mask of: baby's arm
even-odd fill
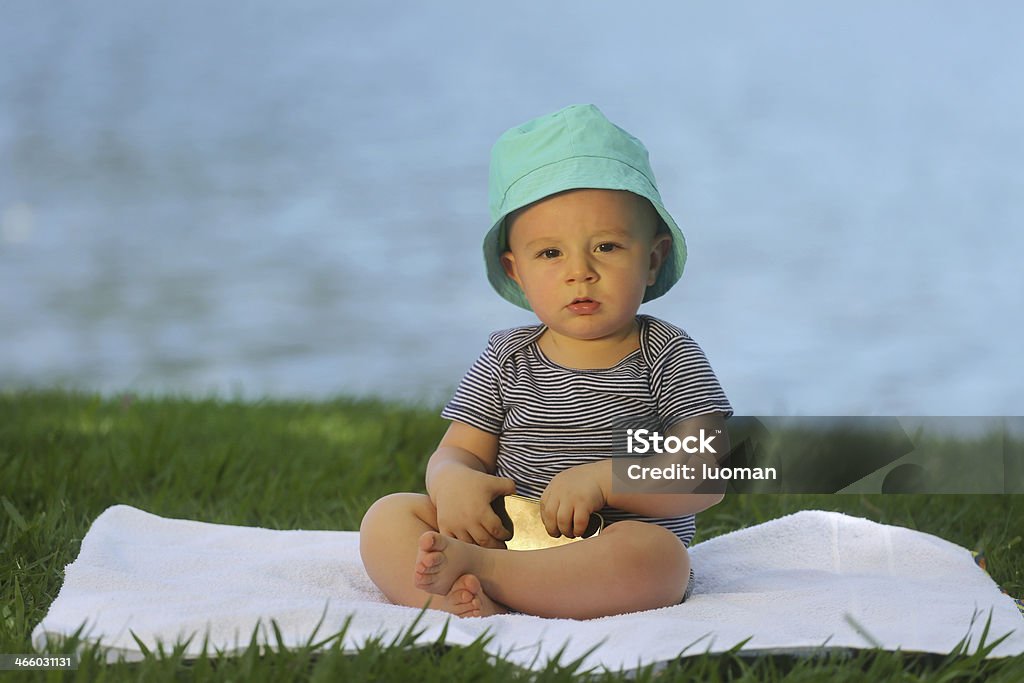
[[[547,530],[553,536],[562,535],[572,537],[582,535],[589,520],[589,515],[607,505],[629,512],[652,517],[675,517],[700,512],[720,502],[723,497],[723,493],[660,493],[653,487],[644,492],[626,492],[628,484],[621,481],[614,485],[613,458],[566,469],[552,479],[541,498],[541,514]],[[663,435],[682,438],[699,435],[701,429],[716,435],[715,445],[719,461],[729,453],[728,437],[722,414],[714,413],[679,421]],[[631,461],[647,466],[664,467],[678,461],[679,455],[666,454],[640,458],[622,459],[620,471],[624,471]],[[678,492],[678,482],[667,481],[663,487]],[[708,458],[708,466],[714,465],[714,458]],[[693,489],[701,482],[693,481]],[[692,462],[699,465],[699,459]]]
[[[490,506],[493,498],[514,493],[515,487],[512,479],[495,477],[498,436],[454,420],[428,462],[426,473],[426,488],[437,513],[438,532],[463,541],[490,548],[503,548],[510,535]]]

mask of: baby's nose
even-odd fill
[[[570,282],[587,282],[596,281],[598,276],[596,271],[589,259],[581,257],[573,260],[569,263],[567,278]]]

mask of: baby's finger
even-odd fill
[[[438,523],[438,531],[443,535],[453,538],[459,538],[459,533],[458,528],[454,525],[443,522],[439,520]]]
[[[490,548],[499,548],[499,541],[493,537],[487,529],[483,525],[478,525],[472,530],[472,534],[475,544],[481,547]]]
[[[587,529],[590,515],[581,507],[576,507],[574,514],[574,537],[582,537]]]
[[[488,515],[486,513],[483,525],[494,538],[500,541],[511,539],[512,534],[502,523],[501,519],[491,510]]]
[[[515,493],[515,483],[511,478],[503,477],[493,477],[491,482],[492,486],[491,492],[495,497],[499,495],[511,495]]]
[[[461,529],[454,533],[454,538],[455,538],[466,543],[475,544],[476,542],[472,535],[465,529]]]
[[[558,523],[558,527],[562,534],[570,538],[574,538],[574,519],[575,515],[573,506],[569,504],[562,504],[559,509],[557,516]]]
[[[553,506],[542,498],[540,506],[541,510],[541,516],[545,529],[549,536],[553,537],[557,537],[561,535],[559,529],[557,517],[557,505]]]

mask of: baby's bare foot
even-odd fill
[[[432,531],[421,534],[415,568],[414,585],[422,590],[439,595],[447,595],[452,589],[457,579],[463,575],[472,572],[472,562],[474,551],[481,549]]]
[[[487,616],[498,614],[509,613],[506,608],[490,599],[483,590],[478,578],[472,574],[464,574],[457,579],[449,592],[445,597],[445,610],[457,615],[465,617]]]

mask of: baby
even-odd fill
[[[700,347],[682,329],[637,312],[641,303],[664,294],[680,277],[686,256],[683,234],[662,204],[643,144],[607,120],[596,107],[575,105],[529,122],[502,135],[492,150],[490,201],[493,224],[483,243],[489,280],[502,297],[537,314],[541,324],[496,332],[441,414],[452,422],[426,465],[426,495],[399,492],[376,501],[367,512],[360,528],[361,552],[368,575],[393,603],[439,609],[461,616],[483,616],[512,611],[547,617],[584,619],[675,605],[686,599],[693,579],[687,547],[695,532],[694,514],[721,501],[721,493],[641,489],[626,483],[624,462],[653,462],[656,458],[620,457],[628,428],[644,428],[681,439],[719,433],[714,452],[728,453],[724,421],[733,411]],[[555,547],[524,551],[505,550],[510,534],[490,505],[495,498],[513,493],[540,499],[541,518],[550,536],[581,537],[593,512],[601,512],[607,525],[599,535]]]

